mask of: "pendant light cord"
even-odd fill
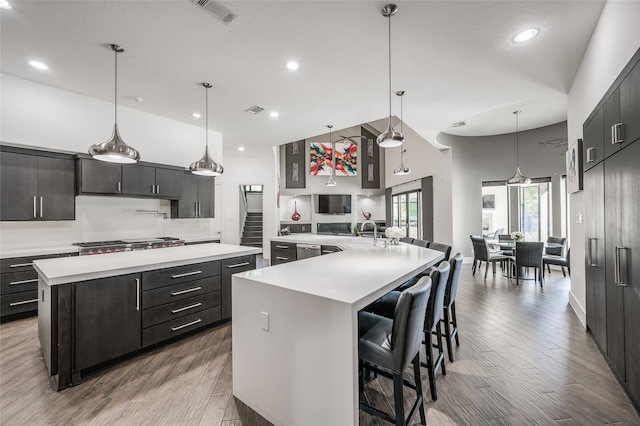
[[[516,116],[516,164],[518,168],[519,166],[519,122],[518,118],[520,111],[513,112]]]
[[[206,147],[208,151],[208,94],[209,86],[208,88],[206,84],[205,86],[205,100],[206,104],[205,109],[205,117],[206,135],[206,139],[205,137],[206,143]]]
[[[115,59],[115,80],[114,101],[114,122],[117,126],[117,96],[118,80],[117,65],[118,49],[114,47]]]
[[[389,88],[389,123],[393,122],[392,121],[391,116],[392,112],[391,87],[391,14],[389,14],[388,19],[388,66]]]

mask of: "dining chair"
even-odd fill
[[[546,266],[549,273],[550,273],[549,265],[553,265],[560,266],[564,277],[566,277],[565,268],[566,267],[568,271],[569,275],[571,275],[570,266],[570,247],[567,251],[566,256],[546,255],[543,256],[543,278],[544,276],[544,266]]]
[[[419,246],[425,248],[429,247],[430,243],[429,241],[425,240],[418,239],[414,239],[412,243],[414,245]]]
[[[411,244],[413,243],[414,239],[415,238],[409,237],[403,237],[399,239],[401,240],[400,241],[404,243]]]
[[[482,262],[486,262],[486,265],[484,278],[486,279],[489,263],[491,263],[493,268],[493,273],[495,276],[496,270],[495,262],[502,262],[511,258],[499,252],[495,253],[490,252],[486,239],[470,236],[473,246],[474,256],[474,260],[472,268],[472,274],[475,275],[476,269],[481,267]]]
[[[547,239],[547,244],[544,250],[544,254],[547,255],[563,256],[566,241],[566,237],[561,237],[549,236]]]
[[[393,380],[395,412],[393,416],[363,402],[361,395],[359,407],[365,412],[380,417],[397,425],[406,425],[418,408],[421,424],[426,424],[420,369],[419,351],[422,343],[422,334],[427,308],[428,299],[431,293],[432,283],[430,277],[424,276],[416,284],[400,293],[391,319],[364,311],[359,312],[359,335],[358,350],[360,366],[360,391],[364,391],[364,379],[368,376],[367,371],[372,371]],[[416,390],[416,399],[405,421],[403,385]],[[414,383],[403,379],[403,373],[410,363],[413,365]]]
[[[514,239],[512,238],[510,234],[501,234],[499,235],[498,236],[498,240],[499,244],[497,245],[500,245],[500,243],[506,244],[510,244],[514,243]],[[503,246],[499,246],[503,254],[508,255],[513,255],[513,248],[507,248]]]
[[[543,265],[542,261],[544,245],[544,242],[516,242],[515,248],[516,284],[519,285],[519,273],[518,268],[525,267],[534,267],[534,279],[540,282],[540,287],[543,288],[543,275],[542,271]]]

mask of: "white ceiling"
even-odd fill
[[[126,49],[119,57],[119,104],[204,127],[204,118],[192,119],[191,112],[204,112],[204,91],[199,82],[211,82],[209,128],[223,133],[225,155],[238,155],[237,146],[246,146],[245,155],[265,155],[273,146],[324,133],[328,123],[339,129],[388,117],[387,19],[379,13],[386,1],[219,1],[239,17],[228,26],[189,1],[157,1],[137,0],[29,1],[9,0],[15,8],[1,11],[1,72],[108,101],[113,101],[113,53],[106,48],[106,43],[117,43]],[[404,122],[432,143],[440,132],[462,135],[485,135],[512,132],[516,126],[512,111],[519,108],[521,131],[566,120],[566,96],[605,1],[400,1],[398,13],[391,19],[393,91],[404,90]],[[537,39],[518,45],[510,42],[515,33],[530,26],[540,29]],[[51,70],[43,72],[32,68],[25,61],[36,58],[48,64]],[[301,63],[298,72],[287,71],[285,63],[292,58]],[[254,117],[243,111],[256,104],[267,109]],[[399,116],[399,99],[393,95],[393,114]],[[452,129],[449,124],[464,120],[468,126]],[[269,117],[269,110],[278,110],[279,119]],[[138,95],[144,102],[133,101]]]

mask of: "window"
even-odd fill
[[[421,207],[421,191],[415,191],[411,192],[398,194],[392,196],[392,207],[393,225],[400,227],[405,229],[405,234],[409,237],[418,238],[422,235],[421,228],[422,228],[420,211]]]
[[[243,189],[245,193],[245,194],[250,193],[262,193],[263,191],[263,186],[261,185],[243,185]]]

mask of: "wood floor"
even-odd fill
[[[529,425],[589,425],[612,424],[640,425],[640,420],[608,368],[590,336],[585,332],[568,304],[569,279],[554,271],[542,291],[530,281],[518,285],[499,275],[482,280],[483,273],[472,278],[469,265],[463,265],[457,302],[461,346],[455,350],[455,363],[447,363],[447,375],[437,377],[438,399],[435,403],[427,397],[425,405],[428,425]],[[0,325],[0,425],[85,425],[267,425],[266,421],[232,396],[231,359],[231,325],[226,323],[94,373],[79,386],[56,393],[50,390],[38,343],[36,318],[30,318]],[[390,381],[380,378],[368,384],[366,397],[390,411],[391,391]],[[388,424],[361,412],[360,423],[364,425]],[[428,383],[425,372],[422,384],[428,396]]]

